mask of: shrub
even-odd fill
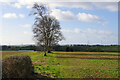
[[[34,69],[32,65],[32,64],[31,60],[29,56],[23,55],[25,56],[12,56],[3,60],[2,61],[2,78],[29,78],[33,77]]]

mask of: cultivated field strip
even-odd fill
[[[118,56],[120,56],[118,53],[114,53],[102,52],[57,52],[53,54],[57,54],[57,58],[67,58],[65,59],[69,58],[82,59],[92,59],[105,60],[118,60],[119,59]]]

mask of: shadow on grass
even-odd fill
[[[40,79],[45,78],[51,78],[46,76],[47,75],[43,75],[40,73],[36,73],[34,74],[35,78],[42,78]]]

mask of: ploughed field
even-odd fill
[[[49,77],[62,78],[118,78],[118,71],[120,70],[120,66],[118,66],[118,53],[108,52],[57,52],[47,53],[47,56],[42,56],[45,55],[41,52],[33,51],[2,51],[2,59],[12,56],[23,55],[28,55],[30,56],[34,67],[34,71],[43,75],[45,75]],[[38,77],[40,76],[38,75],[37,75]]]

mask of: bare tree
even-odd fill
[[[46,52],[49,51],[51,46],[56,44],[63,39],[64,39],[63,34],[62,36],[60,25],[58,21],[55,17],[51,16],[49,11],[47,7],[45,5],[41,4],[40,5],[36,3],[35,3],[32,8],[33,8],[32,16],[33,15],[35,15],[35,20],[33,29],[34,37],[38,45],[43,47],[44,53],[45,53],[44,56],[46,56]]]

